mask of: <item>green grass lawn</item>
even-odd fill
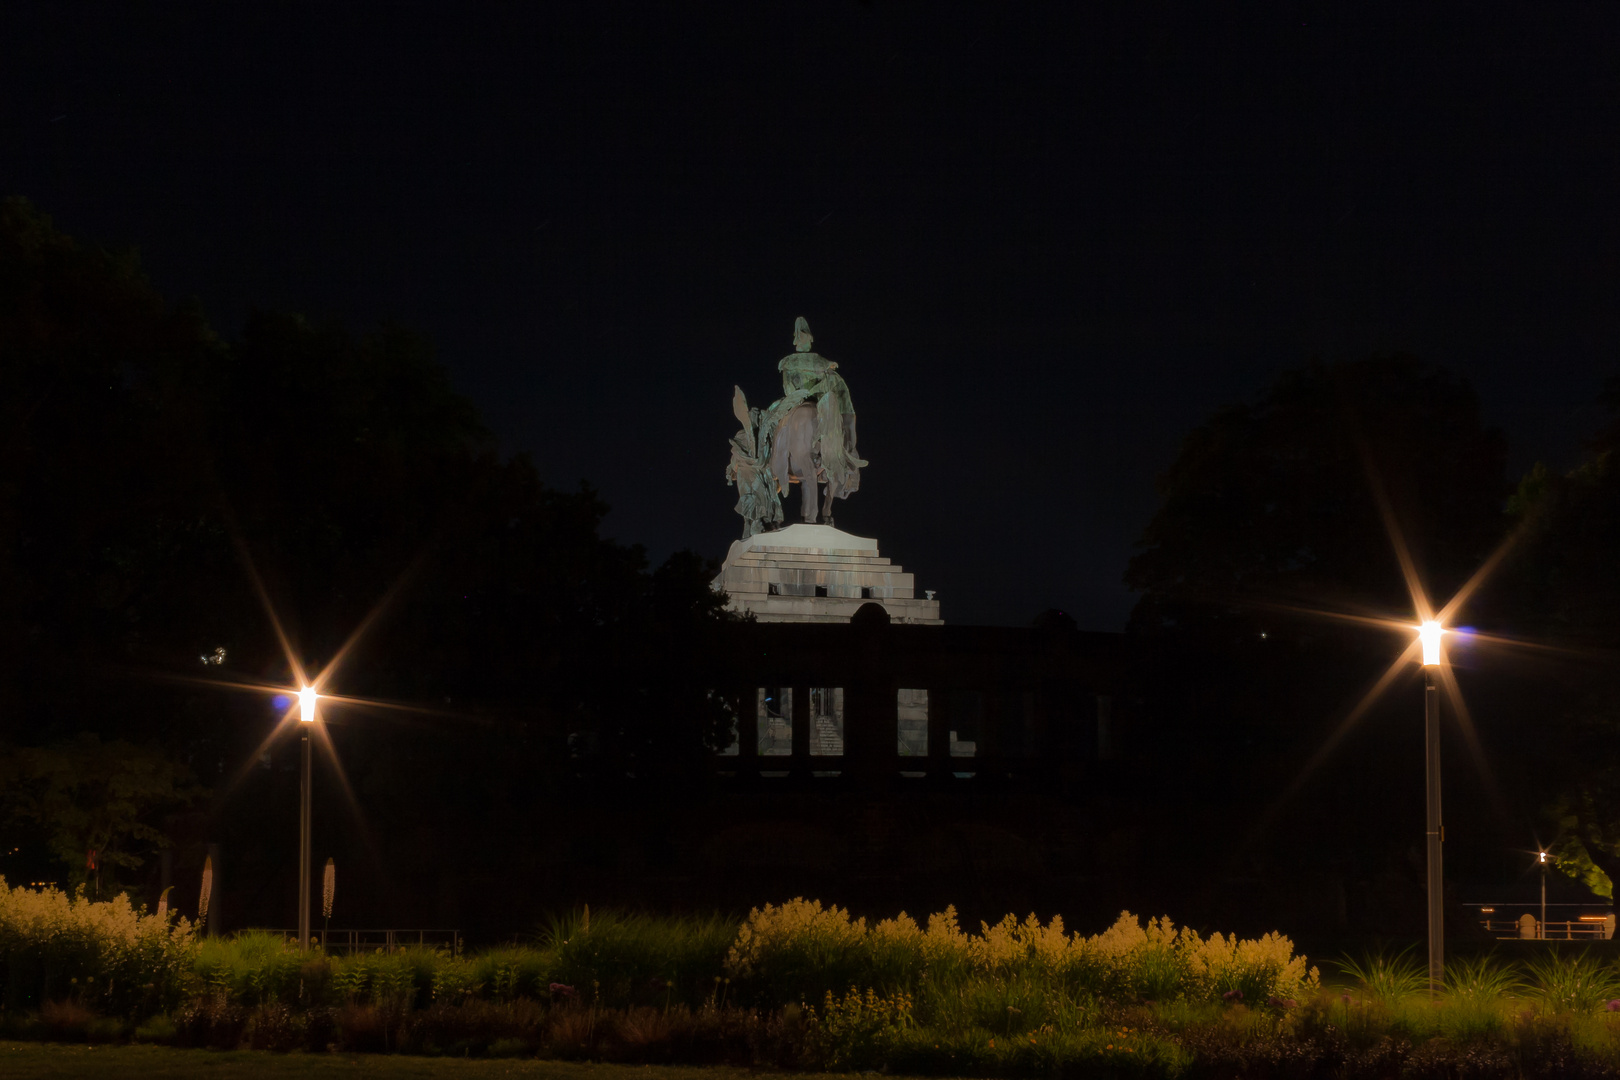
[[[469,1080],[502,1077],[523,1077],[535,1080],[748,1080],[762,1074],[731,1067],[649,1066],[578,1063],[524,1059],[459,1059],[396,1055],[338,1053],[324,1054],[189,1050],[143,1045],[88,1045],[0,1041],[0,1076],[10,1080],[33,1080],[37,1078],[70,1078],[88,1080],[158,1077],[180,1080],[227,1080],[252,1077],[299,1077],[407,1080],[414,1078]],[[818,1074],[818,1080],[837,1080],[838,1074]]]

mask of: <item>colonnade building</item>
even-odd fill
[[[877,543],[827,526],[800,524],[735,542],[714,585],[727,592],[732,609],[753,619],[730,629],[718,680],[736,717],[735,738],[719,764],[721,771],[746,780],[840,780],[843,784],[953,785],[961,781],[1059,782],[1079,776],[1090,762],[1111,758],[1117,750],[1113,711],[1122,660],[1120,635],[1053,628],[946,626],[933,591],[918,597],[914,577],[878,554]]]

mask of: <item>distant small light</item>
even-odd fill
[[[1265,632],[1260,632],[1259,636],[1261,640],[1267,640],[1269,635]]]

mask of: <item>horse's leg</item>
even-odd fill
[[[801,504],[803,520],[807,523],[817,523],[817,503],[818,489],[815,464],[809,450],[804,450],[802,458],[796,450],[792,460],[794,472],[800,477],[800,482],[803,489]]]
[[[775,493],[783,502],[789,493],[789,455],[785,432],[778,428],[776,440],[771,449],[769,464],[775,482]],[[786,426],[785,420],[782,426]]]

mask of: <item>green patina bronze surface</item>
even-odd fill
[[[743,428],[731,438],[731,459],[726,470],[726,481],[737,485],[738,499],[735,509],[745,520],[744,538],[781,523],[783,515],[774,477],[768,463],[768,456],[759,453],[756,433],[759,426],[760,410],[748,408],[745,396],[740,388],[734,388],[733,410]]]
[[[731,461],[726,472],[727,482],[737,484],[739,496],[736,510],[744,519],[745,538],[782,523],[781,495],[785,492],[788,479],[781,455],[776,455],[776,468],[772,464],[777,434],[785,418],[797,408],[810,403],[815,409],[815,477],[799,478],[804,483],[825,483],[830,497],[845,498],[859,488],[859,470],[868,464],[855,453],[855,411],[847,383],[837,371],[837,365],[811,350],[812,338],[805,318],[796,319],[794,338],[795,351],[782,358],[777,365],[783,381],[783,395],[764,410],[750,409],[740,388],[734,390],[733,411],[744,428],[731,438]]]

